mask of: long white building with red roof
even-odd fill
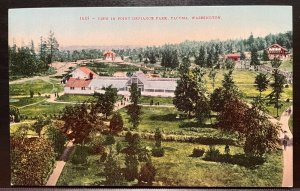
[[[151,96],[173,97],[175,89],[176,89],[177,83],[178,78],[148,78],[142,71],[138,71],[134,73],[131,77],[115,77],[99,76],[86,67],[80,67],[71,73],[72,77],[68,80],[64,88],[64,92],[67,94],[93,94],[96,92],[103,92],[103,88],[107,87],[111,85],[118,90],[119,94],[124,95],[129,95],[129,91],[132,83],[137,83],[138,88],[142,95]]]

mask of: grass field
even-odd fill
[[[29,96],[31,89],[34,93],[34,95],[37,95],[38,93],[43,94],[48,94],[56,92],[62,92],[63,90],[63,85],[59,83],[61,82],[58,80],[50,79],[49,83],[43,80],[38,79],[36,80],[32,80],[21,83],[14,84],[10,84],[9,87],[9,95],[12,96],[27,95]]]
[[[55,114],[58,115],[61,110],[62,112],[63,108],[68,104],[56,103],[52,103],[42,102],[35,105],[30,106],[20,109],[20,114],[23,115],[34,117],[35,117],[39,115],[51,115]]]
[[[221,138],[228,138],[233,139],[237,138],[234,135],[225,133],[215,128],[211,127],[209,119],[206,124],[200,124],[194,119],[177,119],[176,116],[180,113],[174,108],[166,108],[159,107],[152,106],[154,107],[143,107],[142,110],[143,113],[141,118],[141,122],[138,128],[139,132],[151,133],[155,133],[156,128],[160,128],[161,132],[165,134],[186,135],[206,137]],[[129,127],[131,126],[128,121],[129,118],[126,112],[126,109],[122,108],[124,109],[119,110],[123,118],[125,127]]]
[[[282,61],[282,63],[279,68],[280,69],[285,71],[292,72],[293,70],[293,61],[291,60],[286,60]],[[271,66],[271,62],[270,60],[267,64],[267,65]]]
[[[65,94],[63,95],[58,98],[57,97],[57,101],[70,102],[82,102],[90,100],[94,101],[95,100],[97,99],[94,96],[90,95],[79,95],[69,94]]]
[[[153,104],[157,103],[158,101],[160,105],[173,105],[173,98],[169,97],[157,97],[145,96],[141,96],[140,99],[140,103],[143,104],[150,104],[151,100],[153,100]]]
[[[10,100],[10,105],[12,105],[18,107],[19,107],[35,103],[41,101],[45,99],[45,97],[41,97],[43,96],[39,97],[34,97],[32,98],[28,97],[12,98]]]
[[[37,95],[38,92],[42,94],[45,93],[49,93],[51,92],[53,88],[52,84],[46,82],[42,80],[33,80],[31,81],[27,81],[23,83],[14,84],[10,84],[9,87],[9,94],[10,96],[23,95],[29,95],[30,89]]]
[[[282,154],[280,150],[266,156],[266,162],[253,168],[249,168],[245,166],[237,164],[232,164],[206,161],[201,158],[195,158],[190,156],[194,147],[208,149],[208,146],[188,143],[167,142],[163,142],[162,146],[165,150],[165,156],[161,157],[152,157],[152,161],[157,170],[154,186],[194,186],[203,187],[210,186],[221,187],[219,186],[238,187],[244,186],[251,187],[274,187],[281,186],[282,168]],[[58,181],[58,186],[100,186],[104,184],[105,178],[103,174],[104,164],[99,162],[100,155],[90,155],[88,158],[88,163],[85,165],[75,165],[69,162],[65,166],[61,175]],[[230,153],[234,157],[244,152],[242,148],[232,146]],[[144,141],[143,145],[152,147],[155,143],[148,141]],[[224,150],[224,145],[218,145],[216,146],[222,154]],[[124,167],[124,156],[121,156],[120,158],[121,167]],[[129,182],[128,185],[131,185],[135,182]]]

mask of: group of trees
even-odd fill
[[[257,90],[259,91],[259,95],[250,107],[243,99],[242,96],[234,82],[232,75],[233,69],[224,74],[224,78],[222,81],[222,87],[216,88],[210,95],[207,91],[204,76],[205,72],[201,67],[189,68],[190,63],[188,59],[183,59],[183,60],[179,67],[179,77],[178,84],[175,91],[175,96],[173,100],[174,105],[179,111],[187,113],[189,117],[196,117],[200,123],[201,122],[210,117],[211,111],[217,114],[218,125],[222,130],[234,133],[238,133],[240,138],[244,143],[244,150],[247,155],[261,156],[269,150],[274,149],[278,139],[278,126],[270,122],[266,114],[265,102],[261,98],[261,93],[267,89],[270,81],[267,76],[267,74],[258,74],[255,80]],[[284,83],[284,76],[280,75],[277,70],[280,64],[278,64],[275,60],[271,62],[275,69],[272,75],[273,79],[272,83],[269,85],[273,88],[273,92],[270,95],[276,108],[277,108],[280,103],[280,96],[283,91]],[[212,79],[214,79],[216,72],[213,68],[208,76]]]
[[[59,45],[52,31],[50,31],[47,41],[41,37],[39,47],[37,52],[33,41],[32,40],[29,46],[17,47],[15,43],[10,47],[9,45],[9,71],[10,75],[30,76],[42,73],[47,72],[52,62],[59,59]]]

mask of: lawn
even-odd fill
[[[41,102],[41,103],[23,108],[20,109],[20,114],[23,115],[34,117],[36,117],[39,115],[48,115],[46,116],[57,114],[55,115],[59,114],[60,110],[61,112],[67,104],[57,103],[53,103]]]
[[[287,60],[289,59],[282,61],[282,63],[279,68],[280,69],[285,71],[292,72],[293,70],[293,61],[291,60]],[[266,64],[269,66],[271,66],[271,61],[270,61]]]
[[[286,109],[292,105],[292,103],[290,102],[282,102],[284,101],[281,102],[282,106],[283,107],[279,108],[278,112],[279,116],[280,117],[283,112],[285,112]],[[268,113],[269,114],[274,117],[276,117],[277,113],[277,109],[273,107],[275,106],[273,105],[267,105]]]
[[[210,120],[206,120],[206,124],[200,124],[194,119],[179,119],[175,117],[180,113],[175,108],[165,107],[158,107],[152,106],[154,107],[143,107],[142,110],[143,113],[141,118],[141,122],[138,128],[139,131],[145,133],[155,133],[156,128],[160,128],[163,134],[180,135],[186,135],[204,137],[231,139],[235,139],[236,137],[234,135],[222,132],[218,129],[214,128],[210,125]],[[128,128],[131,126],[128,121],[129,117],[126,112],[126,108],[122,108],[124,109],[119,110],[123,118],[124,122],[124,126]]]
[[[96,100],[94,96],[90,95],[79,95],[69,94],[65,94],[63,95],[58,98],[57,97],[57,101],[70,102],[82,102],[91,100],[94,101]]]
[[[37,97],[37,96],[32,98],[28,97],[12,98],[10,98],[10,105],[12,105],[18,107],[19,107],[35,103],[43,100],[47,98],[40,96],[42,97]]]
[[[267,155],[265,163],[258,165],[254,168],[250,168],[243,165],[217,162],[212,162],[206,161],[201,158],[195,158],[190,156],[194,147],[208,149],[208,146],[198,144],[169,142],[163,142],[162,146],[165,150],[165,156],[161,157],[152,157],[152,161],[157,170],[154,186],[195,186],[204,187],[208,186],[215,187],[235,187],[239,187],[243,186],[252,187],[277,187],[281,186],[282,170],[282,153],[280,150]],[[103,172],[104,164],[99,162],[100,155],[90,155],[88,158],[88,163],[84,165],[75,165],[70,162],[67,162],[57,183],[58,186],[103,186],[105,179]],[[243,148],[230,146],[230,154],[234,157],[243,153]],[[154,143],[150,141],[142,141],[144,146],[148,146],[153,147]],[[224,145],[218,145],[216,146],[222,154],[224,150]],[[123,154],[119,159],[122,168],[124,166],[124,157]],[[131,185],[135,182],[129,182],[128,185]]]
[[[10,96],[25,95],[29,95],[30,90],[32,90],[36,96],[38,93],[38,92],[42,94],[47,93],[51,93],[52,89],[53,89],[53,85],[42,80],[30,80],[32,81],[27,81],[22,83],[14,84],[10,84],[9,87],[9,94]]]
[[[160,105],[171,105],[169,104],[173,105],[173,98],[169,97],[157,97],[145,96],[141,96],[140,99],[140,103],[142,104],[146,104],[150,105],[151,100],[153,100],[153,104],[157,103],[158,101]]]

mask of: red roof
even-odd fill
[[[266,49],[277,47],[275,48],[280,48],[284,50],[285,51],[287,51],[287,49],[283,48],[283,47],[276,43],[274,44],[273,44],[269,47]]]
[[[67,82],[65,86],[66,87],[80,87],[78,88],[82,87],[86,87],[90,84],[91,80],[89,79],[84,79],[70,78]]]
[[[116,53],[110,50],[108,51],[106,51],[102,54],[104,55],[108,54],[112,54],[115,55]]]
[[[240,54],[238,53],[230,53],[232,54],[227,54],[226,57],[229,58],[240,58]]]
[[[83,72],[88,75],[91,73],[94,75],[98,75],[97,74],[88,68],[86,67],[79,67],[79,69]]]

